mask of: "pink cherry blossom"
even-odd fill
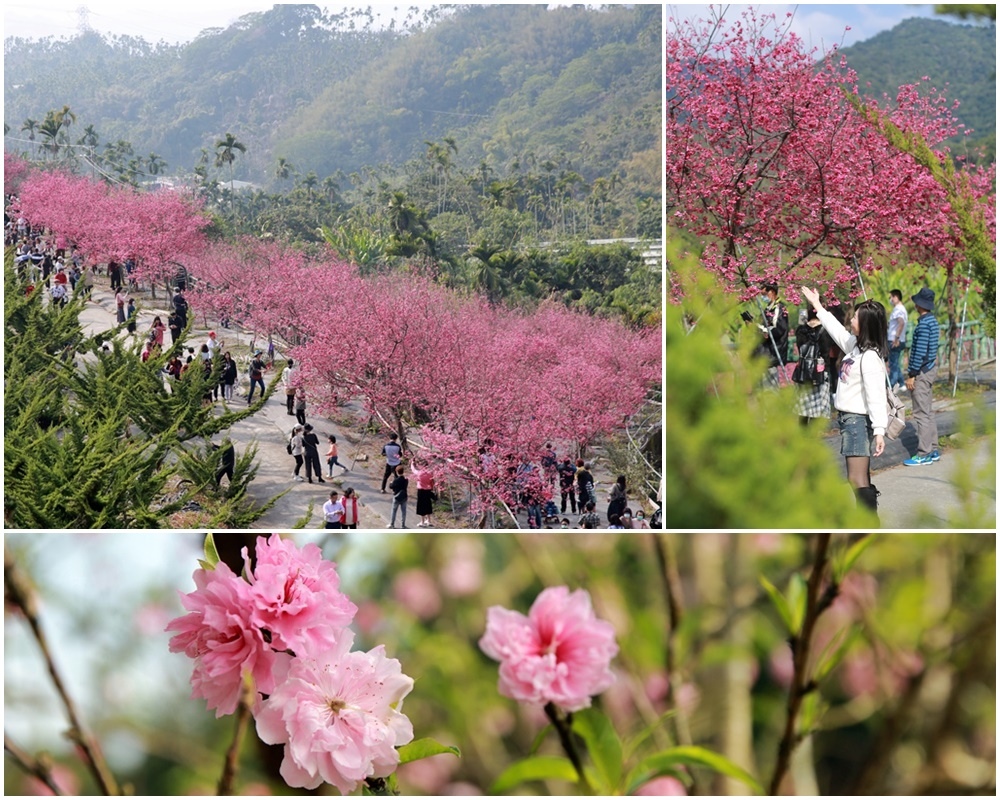
[[[569,712],[591,706],[591,696],[601,693],[612,685],[614,677],[610,669],[610,661],[618,652],[613,625],[594,616],[589,594],[583,589],[570,593],[566,586],[547,588],[537,597],[527,616],[495,605],[488,610],[486,632],[478,644],[484,653],[500,662],[499,691],[501,695],[529,704],[553,703]]]
[[[644,784],[632,794],[635,796],[687,796],[686,788],[682,782],[671,776],[661,776],[650,781]]]
[[[183,652],[195,661],[192,683],[192,698],[205,698],[209,709],[216,709],[217,718],[234,712],[238,703],[244,672],[251,675],[259,691],[268,693],[274,690],[274,668],[277,655],[265,641],[261,630],[251,622],[250,613],[253,603],[250,594],[251,586],[222,562],[212,570],[199,569],[194,572],[195,591],[181,596],[181,603],[191,613],[175,619],[167,625],[166,630],[178,632],[169,642],[170,652]]]
[[[344,794],[354,791],[367,777],[388,777],[395,769],[400,759],[395,748],[413,740],[413,730],[409,719],[401,713],[402,701],[412,688],[413,680],[402,673],[399,662],[385,657],[384,648],[379,646],[368,652],[350,651],[354,636],[348,632],[326,653],[293,658],[286,678],[261,706],[256,715],[257,733],[265,743],[286,745],[280,773],[290,787],[315,789],[325,780]]]
[[[251,601],[250,618],[257,629],[268,631],[273,649],[278,651],[289,650],[296,654],[321,652],[331,647],[353,619],[358,608],[339,589],[339,579],[335,564],[324,559],[320,548],[314,544],[308,544],[300,550],[294,542],[273,534],[268,539],[258,538],[256,545],[256,565],[252,573],[247,568]]]
[[[393,597],[401,606],[406,608],[422,620],[432,619],[440,613],[442,605],[441,597],[435,582],[429,573],[422,569],[414,568],[401,571],[393,581]]]

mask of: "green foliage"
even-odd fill
[[[85,302],[77,296],[63,308],[51,305],[40,288],[26,296],[24,283],[13,268],[13,249],[5,257],[5,509],[6,525],[22,528],[153,528],[167,525],[171,516],[192,500],[197,492],[214,480],[217,457],[194,469],[196,458],[184,444],[188,439],[207,439],[258,410],[275,388],[276,381],[262,400],[242,411],[219,413],[201,400],[218,379],[199,370],[188,370],[181,380],[167,384],[161,370],[167,358],[167,353],[140,361],[138,340],[122,337],[122,326],[89,336],[83,333],[79,318]],[[212,525],[245,527],[268,508],[255,509],[245,494],[256,470],[253,451],[239,457],[233,484],[220,494]],[[184,488],[175,485],[182,464],[196,473]]]
[[[947,15],[955,15],[962,19],[966,19],[970,17],[988,19],[996,21],[996,4],[946,4],[944,5],[935,5],[935,13]]]
[[[686,287],[683,306],[669,303],[665,309],[666,398],[665,403],[666,456],[666,498],[664,503],[667,528],[866,528],[874,521],[864,509],[857,508],[848,483],[841,477],[835,455],[814,428],[802,429],[794,409],[795,393],[789,385],[779,391],[763,390],[764,365],[752,357],[757,338],[730,327],[739,321],[737,303],[687,260],[670,251],[667,260],[677,268],[673,276]],[[691,331],[685,323],[685,314],[697,322]]]

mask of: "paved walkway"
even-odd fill
[[[880,490],[879,511],[882,527],[888,529],[996,529],[996,441],[987,437],[969,442],[960,432],[962,425],[975,436],[995,427],[996,399],[995,364],[990,364],[977,371],[979,382],[990,388],[980,394],[977,403],[962,407],[948,396],[935,401],[939,438],[945,441],[940,461],[928,465],[908,467],[902,463],[917,452],[916,430],[912,422],[912,404],[907,394],[900,395],[907,407],[907,426],[898,440],[887,440],[885,453],[872,461],[872,482]],[[826,440],[846,477],[843,458],[839,454],[840,438],[835,434]],[[971,382],[971,375],[959,378]]]

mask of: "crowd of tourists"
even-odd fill
[[[163,370],[167,382],[181,381],[192,370],[201,370],[205,378],[204,403],[235,403],[241,372],[233,356],[213,329],[201,343],[190,345],[186,336],[191,315],[182,280],[173,287],[168,313],[155,315],[148,329],[138,332],[138,306],[133,295],[139,288],[133,277],[135,265],[129,260],[85,267],[78,254],[49,246],[41,232],[32,230],[23,219],[6,218],[5,243],[15,247],[14,264],[29,293],[43,285],[53,303],[65,304],[78,288],[89,298],[96,278],[103,272],[113,293],[116,323],[129,334],[143,337],[139,358],[145,362],[169,352]],[[526,516],[529,529],[595,529],[626,530],[659,527],[659,511],[649,521],[638,497],[630,502],[625,476],[619,476],[603,499],[597,493],[592,462],[566,455],[560,459],[550,443],[535,460],[525,456],[500,472],[488,445],[480,449],[480,464],[488,480],[507,480],[510,511]],[[307,419],[307,397],[295,360],[287,358],[279,377],[287,415],[296,418],[285,447],[294,462],[291,480],[323,483],[346,474],[352,470],[340,461],[336,435],[326,434],[325,471],[320,458],[321,437]],[[431,528],[439,491],[432,466],[406,453],[394,432],[380,450],[385,463],[380,492],[391,495],[390,528],[406,528],[411,495],[415,498],[416,528]],[[323,521],[326,528],[358,528],[358,495],[353,487],[332,491],[323,508]],[[273,344],[268,353],[254,348],[245,371],[249,386],[245,396],[247,405],[266,394],[265,374],[274,366]],[[232,480],[236,454],[231,444],[226,445],[217,485],[224,476]]]

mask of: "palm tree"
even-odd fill
[[[331,205],[336,205],[339,201],[339,191],[340,187],[336,178],[331,175],[323,179],[322,183],[322,187],[326,196],[327,202]]]
[[[165,170],[167,163],[161,157],[154,153],[150,153],[147,162],[149,175],[153,175],[154,176],[160,174]]]
[[[61,128],[68,128],[76,122],[77,117],[70,109],[68,105],[64,105],[60,111],[54,112],[50,112]]]
[[[313,190],[319,182],[318,176],[314,172],[310,171],[307,175],[302,178],[300,185],[306,189],[309,200],[311,201],[313,196]]]
[[[21,131],[27,131],[29,140],[32,142],[32,154],[34,157],[34,144],[36,132],[39,130],[39,124],[37,120],[28,117],[22,124]]]
[[[231,133],[227,132],[224,139],[217,141],[216,146],[216,166],[220,167],[224,164],[229,164],[230,178],[231,212],[234,213],[232,198],[234,193],[233,163],[236,158],[236,152],[245,153],[247,149],[245,145],[237,140]]]
[[[49,113],[39,127],[39,131],[44,138],[43,148],[49,152],[54,156],[59,152],[61,145],[59,135],[61,131],[61,124],[56,121],[53,111]]]
[[[280,180],[287,180],[295,171],[295,167],[284,157],[278,157],[274,176]]]

